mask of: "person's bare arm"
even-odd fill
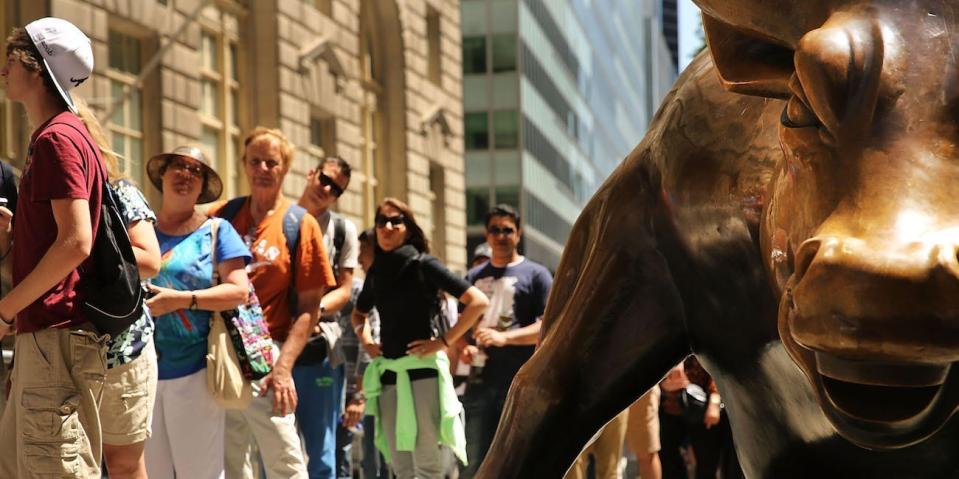
[[[349,302],[352,291],[353,268],[340,268],[337,277],[337,287],[327,292],[322,298],[321,303],[323,306],[323,315],[329,315],[339,311]]]
[[[16,314],[38,299],[75,269],[89,256],[92,249],[93,239],[89,203],[87,199],[56,199],[51,201],[52,211],[58,230],[56,239],[31,272],[0,301],[0,318],[5,324],[0,324],[0,336],[6,334]]]
[[[136,260],[139,273],[141,279],[147,279],[157,275],[160,269],[161,257],[160,250],[157,237],[154,228],[153,223],[149,221],[139,220],[128,226],[127,230]]]
[[[531,324],[511,331],[499,331],[489,328],[478,328],[474,335],[477,343],[484,347],[499,347],[509,345],[535,345],[539,338],[542,322],[540,319]]]
[[[157,316],[181,309],[186,309],[191,306],[194,293],[197,299],[197,309],[212,311],[219,311],[228,310],[246,302],[248,297],[248,279],[243,258],[234,258],[218,263],[218,269],[221,279],[221,284],[206,289],[193,291],[184,291],[150,285],[150,289],[158,293],[146,301],[152,315]]]
[[[372,360],[381,355],[381,350],[380,345],[375,343],[372,336],[372,330],[369,324],[368,314],[360,311],[355,307],[351,317],[351,321],[355,333],[360,343]]]
[[[284,415],[294,412],[298,400],[292,378],[292,367],[301,353],[312,331],[319,319],[319,305],[324,292],[323,288],[298,293],[298,314],[293,320],[289,331],[273,370],[264,380],[264,391],[274,388],[274,412]]]

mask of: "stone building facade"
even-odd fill
[[[297,152],[286,185],[286,195],[296,198],[303,189],[306,172],[327,154],[337,154],[354,165],[353,181],[337,207],[361,228],[372,225],[374,205],[385,196],[397,197],[409,203],[434,245],[434,253],[456,270],[464,270],[466,261],[460,14],[459,0],[4,0],[0,7],[0,26],[5,32],[43,16],[58,16],[74,22],[93,39],[96,66],[93,77],[78,88],[78,93],[92,105],[110,133],[113,148],[124,157],[123,168],[155,202],[160,197],[145,177],[145,162],[151,155],[184,144],[201,144],[216,160],[216,168],[225,182],[225,196],[236,196],[248,191],[240,160],[243,134],[257,124],[280,128],[297,144]],[[21,109],[0,97],[0,155],[18,167],[23,164],[30,128]]]

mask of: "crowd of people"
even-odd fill
[[[486,242],[477,249],[466,277],[454,273],[430,252],[429,242],[408,204],[388,197],[377,206],[374,225],[362,230],[332,209],[349,186],[352,168],[344,159],[330,155],[308,172],[306,188],[295,203],[281,193],[294,156],[294,146],[280,130],[257,126],[245,136],[241,159],[251,194],[225,201],[222,181],[201,148],[187,145],[153,156],[145,167],[150,182],[163,196],[155,212],[137,185],[121,175],[117,158],[92,110],[70,91],[92,74],[92,43],[77,27],[62,19],[44,18],[14,30],[6,42],[7,60],[1,72],[9,99],[22,104],[34,131],[17,193],[7,164],[2,170],[0,188],[8,202],[0,208],[0,252],[11,258],[13,286],[0,300],[0,335],[16,334],[14,360],[0,424],[0,477],[99,477],[104,467],[115,478],[413,478],[474,477],[494,437],[512,379],[535,349],[552,281],[549,270],[520,254],[521,216],[509,205],[498,205],[486,215]],[[675,372],[607,426],[571,469],[569,477],[618,477],[625,437],[637,457],[643,479],[686,477],[680,448],[692,444],[699,477],[715,477],[728,427],[715,386],[688,367]],[[145,291],[140,315],[121,333],[108,336],[93,325],[84,304],[96,293],[85,286],[93,266],[92,246],[104,228],[103,213],[110,195],[116,199]],[[220,312],[248,305],[255,299],[277,354],[266,377],[248,382],[253,397],[241,407],[225,406],[212,391],[208,368],[211,330]],[[700,429],[681,419],[692,382],[708,392]]]

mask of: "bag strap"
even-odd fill
[[[287,247],[290,257],[290,286],[288,292],[289,308],[292,316],[297,314],[298,304],[298,295],[296,289],[296,259],[300,237],[301,224],[307,212],[306,209],[294,203],[291,203],[284,214],[283,223],[283,232],[287,243]]]
[[[211,218],[207,221],[211,221],[211,254],[210,252],[212,267],[212,273],[213,281],[212,285],[216,286],[220,284],[220,276],[218,270],[218,259],[216,256],[217,243],[218,227],[221,220],[216,218]]]

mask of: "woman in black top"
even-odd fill
[[[438,353],[454,343],[478,320],[488,303],[486,296],[463,279],[451,272],[434,257],[429,255],[428,241],[408,206],[397,199],[387,198],[376,208],[376,250],[373,264],[367,276],[353,313],[353,323],[362,344],[373,359],[380,356],[393,360],[408,355],[426,356]],[[418,477],[424,479],[443,477],[443,459],[437,441],[439,422],[439,395],[436,369],[414,369],[410,371],[418,427],[415,450],[411,452],[397,451],[395,442],[396,392],[396,375],[388,371],[381,375],[382,391],[379,401],[380,414],[392,457],[392,468],[399,479]],[[444,333],[434,336],[432,318],[436,314],[440,290],[450,293],[466,306],[455,326]],[[375,306],[380,318],[380,345],[373,342],[366,315]]]

